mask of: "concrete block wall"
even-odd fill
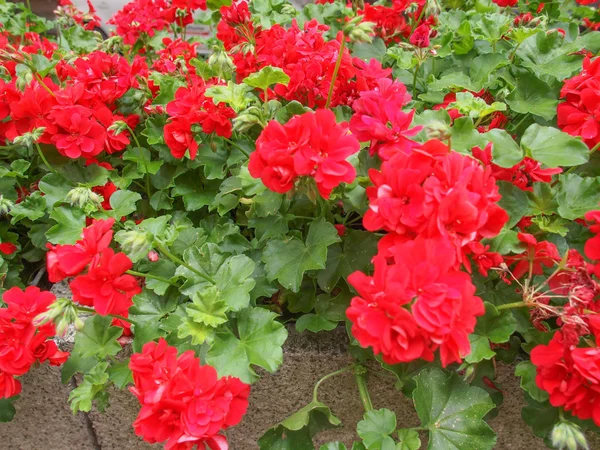
[[[105,413],[71,414],[66,397],[73,385],[61,385],[59,369],[44,365],[35,368],[23,378],[23,393],[17,404],[17,415],[13,422],[0,425],[0,449],[23,450],[124,450],[160,449],[159,445],[148,445],[135,435],[131,426],[139,408],[137,401],[129,392],[116,390],[111,393],[111,405]],[[343,329],[330,333],[316,334],[299,334],[292,330],[284,351],[284,364],[276,374],[266,374],[253,386],[249,410],[242,423],[227,432],[232,450],[258,450],[256,441],[266,430],[311,401],[313,385],[324,375],[347,365],[350,361],[346,351],[346,339]],[[534,436],[521,418],[522,392],[510,366],[499,365],[499,381],[505,393],[505,400],[499,414],[489,422],[498,435],[497,449],[533,450],[546,448],[542,441]],[[363,412],[353,377],[347,373],[330,379],[321,386],[318,398],[331,407],[333,411],[342,421],[343,427],[325,432],[317,436],[317,445],[335,440],[351,443],[354,438],[355,423],[361,419]],[[403,426],[416,426],[418,422],[412,403],[393,388],[393,380],[379,376],[370,376],[368,382],[374,406],[390,408],[396,412],[399,424]],[[600,449],[600,439],[591,435],[590,449]]]

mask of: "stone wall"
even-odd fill
[[[114,449],[141,450],[161,447],[146,444],[134,434],[131,426],[139,407],[135,398],[127,391],[115,391],[111,393],[111,405],[105,413],[71,414],[66,397],[73,385],[61,385],[59,369],[44,365],[34,369],[23,378],[23,394],[16,404],[18,412],[13,422],[0,425],[0,448],[15,450],[45,450]],[[299,334],[292,330],[285,346],[283,366],[275,375],[266,374],[253,386],[249,411],[241,424],[227,433],[233,450],[257,450],[256,441],[263,432],[309,402],[315,382],[324,375],[347,365],[350,361],[346,351],[346,340],[344,329],[316,335],[309,333]],[[506,397],[498,415],[489,422],[498,435],[497,449],[524,450],[545,449],[543,442],[534,436],[521,418],[522,393],[512,367],[499,365],[499,381]],[[356,386],[352,376],[347,373],[332,378],[325,382],[319,391],[319,399],[329,405],[343,423],[343,427],[325,432],[317,437],[317,444],[334,440],[350,443],[354,438],[355,425],[363,413]],[[395,411],[400,426],[416,426],[418,422],[411,402],[394,389],[392,380],[383,375],[371,376],[367,379],[375,408],[387,407]],[[600,441],[594,435],[590,442],[591,449],[600,449]]]

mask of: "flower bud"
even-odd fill
[[[111,125],[109,126],[107,130],[113,132],[114,136],[117,136],[128,129],[128,125],[125,121],[119,120],[120,121],[116,121]]]
[[[436,17],[440,14],[442,10],[440,5],[438,1],[436,0],[428,0],[426,3],[425,7],[425,11],[423,15],[426,18],[431,16],[435,16]]]
[[[294,17],[295,16],[298,14],[298,10],[292,5],[291,4],[287,4],[282,7],[281,12],[283,14]]]
[[[70,203],[72,206],[76,206],[83,209],[89,206],[100,207],[102,200],[101,196],[95,193],[90,189],[86,187],[76,187],[69,191],[66,197],[66,201]]]
[[[585,437],[580,427],[576,424],[565,420],[562,420],[553,427],[551,434],[551,440],[554,447],[559,450],[576,450],[581,449],[590,450]]]
[[[351,42],[359,43],[362,42],[371,43],[373,38],[375,23],[371,22],[360,22],[355,26],[348,30],[347,36],[348,36]]]
[[[67,332],[70,325],[73,324],[82,326],[83,323],[79,317],[75,304],[71,300],[64,298],[59,298],[50,305],[47,310],[34,318],[33,324],[38,327],[47,323],[54,323],[57,336],[64,336]]]
[[[232,60],[228,54],[223,50],[217,50],[209,57],[208,62],[209,66],[219,78],[227,80],[227,79],[231,79],[235,66]]]
[[[33,74],[30,69],[27,68],[20,73],[19,74],[17,78],[16,85],[19,90],[24,91],[27,86],[33,81]]]
[[[8,199],[4,198],[3,195],[0,195],[0,216],[7,214],[10,212],[14,205],[14,203]]]
[[[34,128],[31,132],[27,132],[20,136],[17,136],[13,141],[14,144],[28,146],[26,147],[31,147],[35,143],[37,143],[45,131],[45,127]]]
[[[242,132],[247,130],[251,128],[257,124],[263,124],[262,112],[259,108],[255,106],[251,106],[233,119],[233,128],[235,131]]]
[[[152,245],[154,237],[153,234],[145,231],[133,230],[129,231],[118,232],[119,236],[118,241],[121,245],[123,251],[130,256],[142,252],[141,257],[149,252],[148,250]]]
[[[148,253],[147,258],[152,262],[157,262],[159,259],[159,254],[155,251],[153,250]]]
[[[428,139],[436,139],[444,141],[448,139],[451,135],[451,129],[448,124],[442,121],[433,121],[426,124],[424,128]]]

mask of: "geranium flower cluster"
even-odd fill
[[[390,232],[379,241],[379,254],[374,258],[375,272],[372,278],[356,271],[348,279],[360,295],[352,300],[347,316],[352,323],[352,333],[362,346],[369,346],[389,364],[411,361],[420,358],[431,361],[438,348],[443,366],[460,360],[471,351],[468,335],[473,332],[477,316],[484,314],[483,302],[475,295],[475,289],[468,274],[459,270],[462,263],[470,270],[469,253],[482,273],[487,274],[489,268],[502,262],[501,256],[488,250],[479,240],[497,235],[508,219],[506,212],[495,203],[501,198],[490,168],[484,168],[475,159],[451,151],[440,141],[433,140],[411,149],[397,152],[382,164],[381,171],[371,170],[369,174],[374,186],[367,188],[369,208],[363,219],[364,228],[371,231],[382,229]]]
[[[348,183],[352,182],[356,175],[356,170],[346,159],[351,155],[359,151],[360,145],[356,137],[348,133],[348,125],[336,123],[335,114],[329,110],[320,109],[315,112],[309,112],[295,116],[284,125],[274,120],[269,123],[256,141],[256,150],[250,155],[249,172],[255,178],[260,178],[267,187],[275,192],[284,193],[292,189],[298,177],[307,176],[314,178],[319,192],[323,198],[328,198],[332,190],[343,182]]]
[[[193,11],[200,9],[205,11],[206,7],[206,0],[135,0],[128,3],[109,20],[108,23],[116,26],[116,31],[118,35],[122,37],[125,44],[133,45],[142,37],[152,37],[157,31],[161,31],[173,24],[180,26],[184,26],[193,23]]]
[[[210,366],[201,364],[192,351],[186,351],[177,358],[177,348],[169,346],[161,337],[158,343],[150,342],[144,345],[142,352],[132,355],[129,367],[133,373],[134,387],[130,388],[141,404],[141,409],[137,418],[133,424],[136,434],[149,443],[165,442],[166,450],[181,450],[207,446],[212,450],[228,450],[227,440],[220,432],[240,422],[247,409],[250,386],[233,377],[218,378],[216,370]]]
[[[3,93],[0,97],[0,118],[10,119],[0,124],[0,138],[12,141],[25,134],[40,131],[39,142],[54,145],[61,154],[70,158],[84,158],[93,162],[103,150],[110,154],[122,150],[130,143],[128,127],[116,132],[113,125],[119,122],[125,123],[133,129],[139,120],[137,115],[124,116],[118,112],[116,103],[130,88],[140,88],[138,77],[147,79],[148,69],[143,59],[135,58],[131,64],[123,56],[107,54],[101,51],[95,51],[68,64],[63,60],[56,66],[56,73],[62,84],[61,88],[55,84],[50,77],[43,79],[35,79],[21,91],[16,87],[17,78],[13,72],[13,80],[3,86]],[[22,59],[22,55],[14,53],[13,57]]]
[[[583,69],[581,73],[569,79],[565,80],[560,95],[565,101],[559,104],[557,110],[557,124],[565,132],[574,136],[581,136],[584,142],[591,148],[595,147],[600,141],[600,59],[596,58],[592,60],[587,56],[583,62]]]
[[[235,112],[224,103],[215,104],[211,98],[205,97],[205,92],[208,85],[200,77],[190,77],[190,87],[181,87],[176,91],[175,99],[167,104],[167,112],[170,116],[169,121],[164,129],[165,142],[169,148],[173,156],[182,159],[188,149],[191,160],[196,157],[198,145],[194,137],[195,134],[193,128],[196,124],[205,134],[214,133],[227,138],[231,137],[232,129],[231,118],[235,117]]]
[[[406,113],[401,109],[412,100],[404,84],[382,77],[372,89],[361,92],[358,99],[352,103],[352,107],[355,112],[349,122],[351,131],[361,142],[371,142],[370,155],[377,153],[382,160],[390,159],[396,152],[408,153],[419,145],[409,138],[421,131],[422,127],[411,127],[415,110]]]
[[[74,301],[87,306],[93,306],[97,313],[101,315],[119,315],[127,317],[129,308],[133,305],[132,298],[142,291],[137,283],[136,278],[125,273],[132,268],[132,261],[123,253],[116,253],[109,246],[112,240],[114,219],[95,220],[92,225],[84,229],[82,238],[73,245],[56,245],[48,244],[47,263],[48,276],[51,282],[58,282],[68,277],[76,277],[70,283]],[[129,327],[124,323],[118,322],[120,326]]]
[[[90,0],[87,0],[88,12],[85,13],[76,7],[71,0],[60,0],[59,7],[55,12],[58,18],[65,17],[72,20],[77,24],[88,30],[93,30],[96,28],[100,27],[101,19],[97,16],[96,11]]]
[[[247,3],[243,1],[221,9],[222,16],[217,29],[217,36],[223,43],[225,48],[230,54],[236,67],[236,77],[239,82],[252,73],[265,66],[279,67],[291,78],[287,86],[278,83],[274,88],[274,93],[284,100],[296,100],[312,108],[325,106],[332,80],[335,64],[341,48],[341,34],[338,40],[326,40],[322,34],[330,28],[313,19],[304,23],[303,29],[299,27],[295,20],[288,29],[276,24],[267,30],[252,22]],[[350,105],[362,90],[373,89],[378,78],[387,78],[391,73],[391,69],[382,69],[381,64],[373,60],[368,64],[357,58],[352,58],[347,48],[344,48],[340,65],[335,81],[330,106]]]
[[[47,361],[52,365],[62,365],[67,359],[70,353],[60,351],[55,342],[51,339],[55,334],[55,327],[51,322],[37,327],[34,322],[36,316],[45,312],[54,301],[55,297],[51,292],[43,291],[36,287],[30,286],[24,290],[14,287],[5,292],[2,298],[7,307],[0,308],[0,398],[7,398],[19,394],[22,388],[20,381],[15,378],[28,372],[32,365],[36,362],[42,363]]]
[[[531,351],[531,361],[536,367],[536,383],[539,388],[549,393],[550,403],[556,407],[562,407],[580,419],[591,419],[600,427],[600,392],[598,388],[600,384],[600,349],[596,347],[600,342],[600,316],[594,315],[589,318],[589,327],[594,339],[592,346],[579,346],[577,341],[568,340],[561,329],[557,331],[548,345],[538,345]]]

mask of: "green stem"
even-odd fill
[[[337,60],[334,69],[328,94],[327,100],[325,105],[325,109],[329,109],[331,102],[335,83],[342,60],[345,47],[345,43],[346,37],[344,33],[342,35],[342,39]]]
[[[328,379],[334,376],[336,376],[346,372],[354,368],[356,366],[353,364],[348,366],[328,374],[323,377],[319,380],[317,382],[314,387],[313,392],[313,402],[317,402],[318,400],[318,390],[321,384]]]
[[[41,76],[37,73],[35,73],[35,76],[38,82],[52,97],[56,97],[55,93],[45,84]]]
[[[230,139],[226,138],[222,138],[231,145],[236,148],[243,154],[248,158],[250,157],[249,153],[245,151],[242,147],[237,144]]]
[[[76,310],[79,312],[85,313],[98,314],[97,311],[92,308],[76,305]],[[136,322],[130,319],[120,315],[111,314],[107,314],[107,316],[127,322],[134,325],[137,325]]]
[[[171,285],[175,287],[179,287],[180,286],[176,283],[166,278],[147,273],[143,273],[131,270],[127,270],[126,273],[135,276],[145,278],[152,279],[166,283]]]
[[[511,309],[523,307],[527,307],[529,305],[528,304],[522,301],[518,302],[509,303],[497,306],[496,308],[498,311],[507,309]]]
[[[147,164],[145,159],[142,159],[144,167],[145,173],[145,189],[149,202],[152,196],[151,191],[150,178],[150,174],[148,170]],[[138,148],[142,148],[138,139],[133,129],[126,123],[127,128],[129,131],[135,143]]]
[[[155,240],[155,244],[156,248],[168,258],[172,261],[180,265],[181,265],[210,283],[215,284],[214,280],[193,267],[170,252],[163,243],[158,240]]]
[[[40,157],[49,170],[54,173],[58,173],[56,171],[50,164],[43,153],[38,143],[35,143],[36,148]]]
[[[372,411],[373,407],[371,399],[368,391],[366,379],[366,369],[362,366],[358,366],[355,371],[355,378],[359,392],[360,397],[364,408],[366,412]]]
[[[417,93],[417,78],[420,67],[420,64],[418,64],[415,68],[415,70],[413,78],[413,100],[416,99]]]

